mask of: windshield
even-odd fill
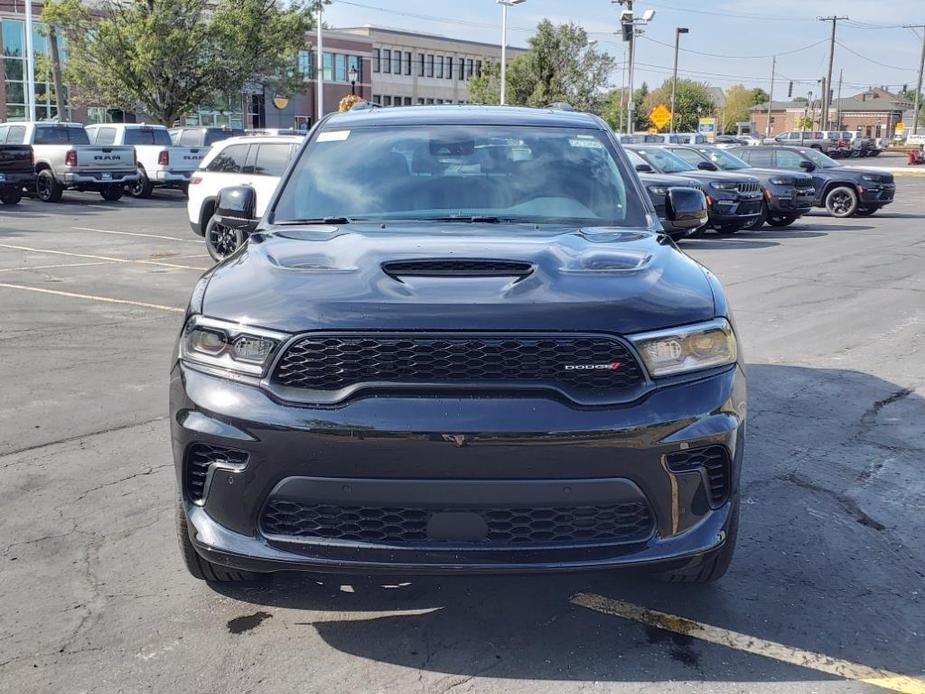
[[[608,226],[646,226],[645,210],[637,195],[627,190],[631,180],[603,131],[592,129],[513,126],[426,125],[327,129],[317,134],[300,156],[281,191],[272,220],[277,223],[323,218],[574,223]]]
[[[800,153],[812,161],[818,168],[834,168],[842,166],[838,162],[815,149],[808,148],[806,149],[799,149]]]
[[[129,145],[151,145],[170,146],[172,143],[169,135],[166,129],[156,128],[125,128],[124,144]]]
[[[696,166],[690,164],[679,157],[664,149],[660,148],[647,148],[645,149],[635,149],[636,153],[659,172],[668,174],[696,170]]]
[[[724,170],[735,170],[749,168],[750,166],[748,163],[736,156],[722,149],[705,149],[701,151],[706,155],[720,168]]]

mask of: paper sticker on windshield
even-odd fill
[[[351,130],[338,130],[336,131],[324,131],[319,134],[316,141],[318,142],[341,141],[347,140],[350,134]]]
[[[569,140],[570,147],[579,147],[601,149],[603,146],[600,141],[592,136],[588,136],[578,135],[577,137]]]

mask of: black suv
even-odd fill
[[[715,167],[693,165],[678,157],[661,145],[629,145],[626,149],[637,171],[681,176],[699,181],[705,190],[709,214],[709,225],[721,233],[734,233],[754,222],[759,218],[762,208],[763,191],[759,180],[753,176],[715,171]],[[700,229],[691,236],[700,235],[706,229]]]
[[[290,165],[260,221],[253,220],[255,193],[249,186],[222,189],[215,209],[223,224],[247,227],[250,241],[202,276],[193,290],[170,378],[170,423],[179,490],[178,531],[186,567],[198,578],[216,581],[252,578],[256,573],[295,569],[341,573],[527,572],[644,566],[673,581],[709,581],[725,573],[735,548],[746,419],[746,377],[729,306],[717,278],[667,240],[631,164],[603,120],[587,113],[503,107],[412,107],[335,113],[318,124]],[[670,217],[697,227],[706,213],[703,193],[687,188],[669,190]]]
[[[895,191],[894,176],[886,171],[845,166],[815,149],[807,147],[754,146],[729,149],[736,155],[755,167],[808,172],[812,177],[816,195],[813,205],[825,208],[834,217],[869,216],[893,201]]]
[[[678,187],[692,188],[704,193],[703,184],[693,179],[676,176],[670,176],[639,172],[638,176],[646,190],[664,230],[667,235],[676,241],[697,234],[699,230],[708,223],[708,217],[705,216],[702,227],[691,227],[687,220],[682,220],[680,225],[676,224],[671,211],[671,205],[669,191]]]
[[[788,226],[812,209],[816,197],[812,177],[808,174],[801,172],[784,172],[774,169],[756,168],[725,149],[706,145],[667,145],[667,149],[693,166],[704,168],[712,166],[712,170],[737,171],[754,176],[759,179],[764,189],[764,202],[759,217],[746,227],[750,229],[759,229],[766,221],[770,226],[781,227]]]

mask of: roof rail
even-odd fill
[[[380,104],[378,104],[364,100],[356,103],[351,106],[350,111],[355,111],[370,110],[376,108],[381,108]]]
[[[549,109],[564,111],[573,111],[575,110],[572,105],[566,102],[554,102],[547,105],[546,108]]]

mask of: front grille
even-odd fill
[[[651,534],[654,521],[647,504],[641,500],[615,504],[566,507],[511,508],[503,507],[473,508],[464,507],[430,508],[423,506],[343,506],[270,499],[265,507],[261,522],[262,533],[269,536],[411,546],[465,545],[487,547],[624,543],[644,541]],[[472,514],[479,519],[480,536],[451,539],[432,536],[432,529],[440,522],[442,513],[450,518],[462,514]]]
[[[493,389],[544,388],[555,389],[580,399],[582,395],[617,396],[644,382],[641,369],[628,349],[617,339],[605,336],[560,337],[556,336],[527,337],[395,335],[312,335],[296,340],[282,355],[273,373],[273,382],[284,387],[330,392],[366,384],[382,387],[426,384],[433,387],[482,386]]]
[[[518,261],[482,259],[435,259],[424,259],[386,262],[382,266],[383,271],[393,276],[474,277],[512,276],[521,277],[532,272],[533,267],[530,263]]]
[[[201,501],[204,497],[206,480],[211,465],[215,463],[222,463],[234,465],[245,465],[247,458],[247,453],[241,451],[203,443],[194,443],[187,449],[185,465],[185,476],[187,492],[190,498],[195,501]]]
[[[759,192],[761,191],[761,187],[759,183],[737,183],[737,191],[740,193],[748,193]]]
[[[679,473],[696,471],[703,468],[706,472],[709,483],[709,495],[713,505],[718,505],[727,499],[730,489],[730,461],[727,449],[723,446],[716,445],[707,447],[687,450],[669,454],[665,457],[670,472]]]

